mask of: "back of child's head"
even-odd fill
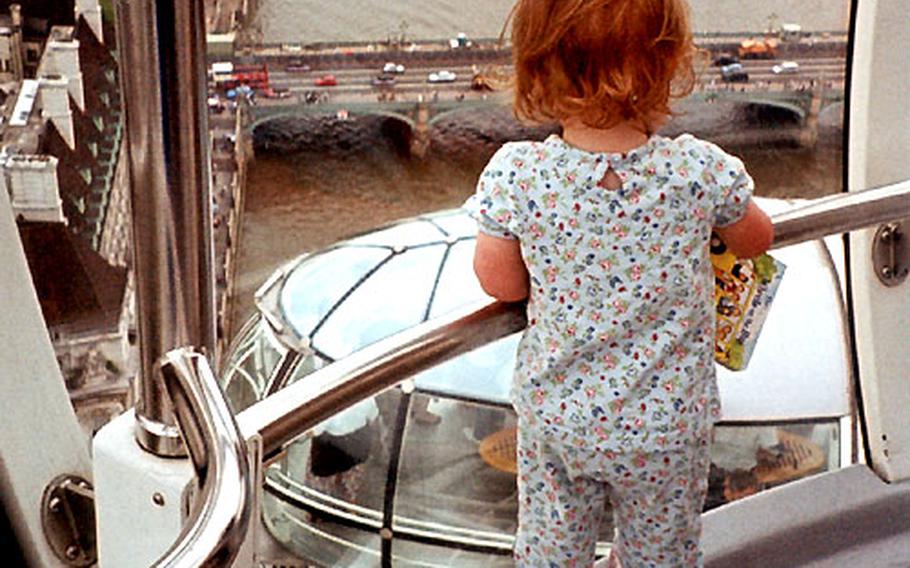
[[[622,122],[629,122],[650,133],[655,125],[671,114],[670,99],[687,95],[694,86],[693,58],[695,53],[686,0],[519,0],[511,14],[513,59],[515,70],[515,111],[518,116],[535,121],[562,121],[576,119],[591,127],[608,128]]]

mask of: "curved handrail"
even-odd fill
[[[510,304],[489,300],[466,307],[376,342],[334,363],[307,376],[307,380],[294,383],[242,411],[237,417],[241,432],[248,437],[258,434],[262,437],[264,459],[268,460],[299,435],[335,413],[400,382],[418,372],[522,329],[526,326],[526,315],[523,303]]]
[[[242,438],[261,437],[264,462],[275,457],[288,442],[332,415],[402,381],[417,372],[523,329],[527,322],[523,303],[507,304],[490,300],[424,323],[370,345],[247,408],[236,417]],[[228,431],[227,405],[207,367],[195,358],[195,365],[184,365],[177,356],[161,369],[175,404],[178,420],[204,488],[198,513],[193,516],[177,542],[156,566],[227,566],[233,556],[226,553],[243,540],[248,525],[251,482],[241,444]],[[823,198],[773,217],[775,232],[774,249],[785,246],[910,217],[910,180],[875,189]],[[194,392],[194,383],[180,378],[195,373],[205,376],[206,397]],[[220,417],[220,430],[202,419],[210,414]],[[216,474],[222,467],[234,475]]]
[[[410,374],[434,365],[454,356],[523,329],[526,322],[523,304],[490,303],[481,309],[466,308],[441,319],[435,319],[373,344],[308,376],[306,381],[300,381],[256,403],[239,414],[237,419],[245,436],[261,434],[266,459],[274,455],[285,444],[329,416],[399,382]],[[816,200],[773,217],[775,235],[772,249],[910,217],[910,179],[894,184],[861,192],[840,194]]]
[[[198,492],[192,512],[177,540],[152,566],[172,568],[223,567],[231,565],[245,538],[252,516],[252,481],[245,444],[232,414],[205,357],[187,348],[179,348],[166,353],[159,361],[160,378],[173,406],[179,427],[197,476]]]

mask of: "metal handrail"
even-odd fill
[[[775,236],[772,248],[779,248],[827,236],[845,233],[910,217],[910,179],[904,181],[864,191],[838,194],[813,200],[802,206],[773,216],[773,220]]]
[[[472,305],[426,322],[374,343],[332,364],[309,375],[305,381],[298,381],[242,411],[237,417],[241,432],[248,438],[259,434],[263,442],[263,457],[267,461],[275,456],[285,444],[337,412],[400,382],[410,376],[458,355],[465,353],[522,329],[526,326],[526,316],[523,303],[509,304],[490,300]]]
[[[274,459],[289,442],[330,416],[405,380],[413,374],[523,329],[526,324],[525,306],[520,303],[503,303],[490,300],[424,323],[372,344],[343,359],[317,371],[246,409],[236,417],[241,437],[248,440],[261,437],[263,462]],[[168,556],[176,563],[158,565],[183,566],[183,559],[211,559],[243,539],[248,521],[227,522],[228,516],[213,504],[236,492],[239,485],[249,488],[251,482],[248,471],[243,468],[245,456],[240,449],[227,453],[219,453],[227,443],[193,416],[209,412],[214,405],[218,416],[223,415],[227,406],[221,393],[208,393],[211,397],[188,397],[186,405],[174,401],[178,409],[178,422],[185,435],[192,457],[206,447],[209,462],[197,456],[192,458],[201,478],[207,473],[203,463],[220,464],[246,478],[242,485],[221,476],[202,496],[200,510],[213,511],[194,515]],[[866,191],[823,198],[773,217],[775,236],[773,249],[910,217],[910,179],[899,183]],[[193,389],[192,385],[169,379],[175,385],[168,392]],[[249,492],[245,502],[242,515],[249,515]],[[207,566],[206,560],[195,560],[199,566]],[[194,411],[187,410],[196,404],[201,405]],[[218,557],[223,565],[228,565],[224,557]],[[216,528],[206,527],[210,521]]]
[[[264,455],[267,460],[300,434],[333,414],[399,382],[411,374],[440,363],[447,359],[521,330],[526,324],[523,304],[491,303],[479,310],[466,309],[442,319],[435,319],[373,344],[308,376],[306,381],[299,381],[249,407],[238,415],[238,422],[245,437],[260,433],[264,446]],[[778,248],[866,227],[910,217],[910,179],[896,184],[860,192],[840,194],[815,200],[805,205],[773,216],[775,236],[772,248]]]
[[[153,565],[157,568],[194,568],[201,567],[222,568],[231,565],[245,539],[252,516],[253,477],[250,472],[245,443],[225,399],[205,357],[185,347],[168,352],[162,356],[159,367],[164,389],[169,396],[188,452],[196,473],[198,491],[191,514],[176,541]]]
[[[118,0],[116,8],[127,141],[130,180],[134,262],[139,339],[139,372],[137,378],[136,437],[141,447],[158,456],[185,456],[172,411],[154,373],[158,359],[168,351],[190,344],[214,356],[215,336],[214,253],[211,222],[210,157],[206,106],[205,67],[205,23],[202,0]]]

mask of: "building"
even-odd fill
[[[0,185],[9,193],[36,290],[61,369],[81,423],[90,433],[133,403],[130,385],[135,366],[130,334],[132,318],[132,286],[128,268],[130,260],[128,164],[124,158],[122,105],[112,33],[105,34],[98,0],[40,0],[22,5],[0,1],[0,109],[4,118],[0,141]]]

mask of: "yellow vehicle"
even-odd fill
[[[778,41],[770,38],[764,39],[748,39],[741,42],[738,51],[740,59],[771,59],[777,56]]]

